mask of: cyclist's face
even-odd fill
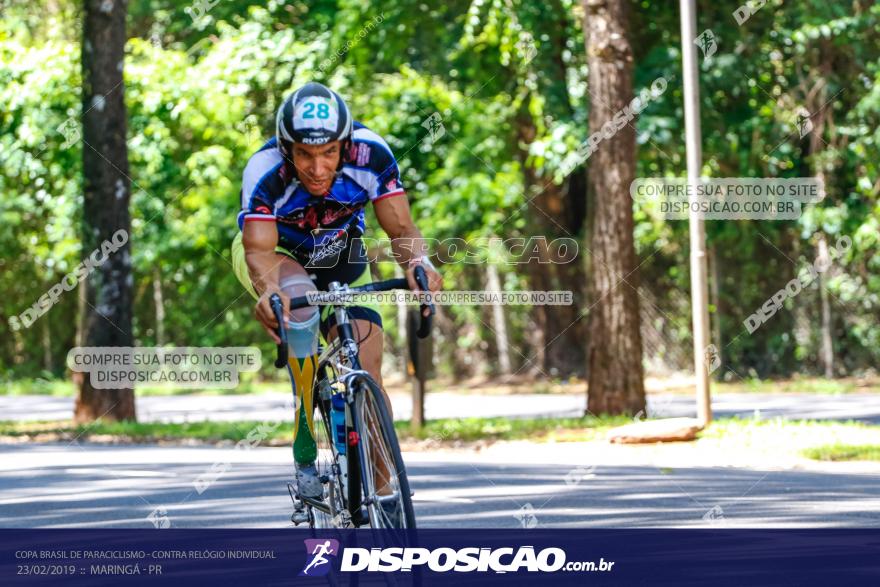
[[[313,195],[324,195],[330,190],[341,155],[341,149],[340,140],[322,145],[293,144],[293,162],[300,180],[305,188]]]

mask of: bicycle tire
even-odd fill
[[[371,377],[365,375],[358,378],[357,382],[362,386],[356,396],[353,420],[360,436],[358,451],[360,463],[372,463],[364,447],[368,446],[372,452],[382,458],[386,466],[391,465],[394,469],[390,474],[389,480],[393,493],[396,485],[397,501],[401,509],[403,528],[416,529],[416,523],[409,482],[396,433],[381,389]],[[370,515],[370,526],[374,528],[384,528],[401,529],[400,525],[395,523],[372,501],[368,507]],[[371,490],[369,486],[374,476],[372,470],[362,465],[361,486],[364,496],[370,497]],[[371,428],[367,425],[371,421],[376,423]],[[368,435],[364,444],[364,434]]]

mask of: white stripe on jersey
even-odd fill
[[[361,140],[368,141],[377,143],[381,145],[391,153],[391,149],[382,137],[374,132],[366,128],[359,128],[353,131],[352,137],[354,141]]]
[[[284,195],[275,202],[274,207],[275,214],[278,214],[278,212],[284,204],[286,204],[293,194],[297,188],[300,182],[294,180],[286,187]]]
[[[282,161],[282,156],[277,148],[271,147],[258,152],[251,157],[244,170],[242,179],[241,208],[245,210],[249,208],[250,199],[257,184],[263,176]]]
[[[375,199],[378,193],[378,179],[374,173],[368,169],[363,169],[347,166],[343,168],[343,173],[352,179],[365,190],[369,199],[371,200]]]

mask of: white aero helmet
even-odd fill
[[[279,148],[289,152],[289,147],[293,143],[320,145],[339,140],[345,144],[351,137],[352,129],[352,116],[345,102],[340,95],[320,83],[309,82],[287,97],[277,112],[276,121],[276,135]]]

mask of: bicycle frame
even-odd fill
[[[376,477],[371,457],[371,437],[359,428],[368,424],[360,421],[363,410],[364,394],[375,394],[378,386],[367,371],[362,369],[358,355],[359,349],[345,303],[331,303],[336,319],[337,336],[325,347],[320,347],[313,390],[314,406],[321,410],[324,424],[328,429],[332,458],[330,468],[331,474],[322,476],[322,483],[328,484],[329,498],[327,502],[296,495],[288,485],[295,506],[299,497],[301,503],[333,518],[344,513],[335,511],[337,484],[338,479],[343,498],[340,502],[345,505],[351,521],[356,527],[368,523],[382,503],[400,498],[400,492],[380,497],[376,489]],[[407,287],[406,280],[396,279],[353,288],[331,281],[327,294],[380,291]],[[332,399],[336,393],[342,393],[346,436],[343,440],[346,449],[344,454],[339,450],[333,414],[338,408],[334,407]],[[278,358],[275,363],[276,367],[287,366],[287,342],[284,328],[279,328]],[[431,304],[424,304],[421,309],[429,311],[423,317],[419,332],[421,338],[428,334],[434,309]],[[269,299],[279,324],[283,324],[281,302],[277,295]],[[427,291],[427,278],[423,269],[417,266],[415,277],[420,288]],[[312,305],[313,301],[307,298],[294,298],[289,305],[291,309]],[[337,375],[332,381],[327,375],[328,369]],[[398,450],[397,454],[397,468],[402,467]],[[405,483],[398,487],[398,492],[409,486]],[[339,382],[344,387],[338,391]],[[356,446],[355,453],[349,450]]]
[[[370,374],[361,368],[358,356],[359,348],[346,306],[334,304],[333,309],[336,319],[337,337],[319,350],[314,391],[331,413],[325,414],[332,429],[332,412],[336,410],[330,397],[339,392],[334,390],[334,384],[342,383],[345,388],[341,391],[344,399],[346,428],[360,440],[356,443],[360,465],[369,468],[369,435],[365,435],[358,429],[360,422],[350,414],[355,409],[356,395],[362,391],[359,381],[362,377],[371,378]],[[364,494],[369,501],[375,493],[374,475],[368,473],[364,478],[351,479],[352,470],[335,472],[344,485],[337,489],[347,495],[348,512],[356,526],[369,519],[361,510],[360,484],[365,483]],[[334,518],[341,513],[333,510],[333,499],[328,503],[301,496],[304,503]],[[344,456],[346,466],[351,456],[349,452],[343,455],[337,452],[334,445],[334,467],[340,467],[339,457]],[[328,292],[344,292],[348,288],[337,282],[330,282]],[[331,380],[327,375],[328,367],[339,376]],[[335,443],[335,430],[331,430],[331,443]]]

